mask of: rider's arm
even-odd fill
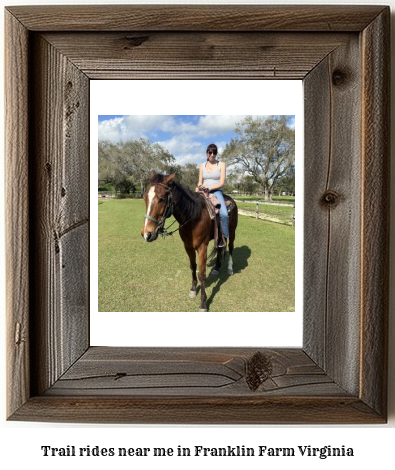
[[[197,190],[203,183],[203,162],[200,166],[199,171],[199,177]]]

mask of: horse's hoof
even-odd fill
[[[207,309],[201,309],[200,307],[199,312],[207,312]]]
[[[219,271],[214,268],[213,268],[210,273],[210,275],[218,275],[219,273]]]
[[[233,275],[234,274],[233,271],[234,270],[228,269],[227,272],[228,275]]]
[[[198,292],[194,291],[191,290],[188,295],[189,295],[189,298],[196,298],[197,294],[197,293]]]

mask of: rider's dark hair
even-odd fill
[[[214,155],[217,155],[218,151],[217,146],[214,144],[209,144],[207,148],[206,153],[210,150],[212,150],[214,153]]]

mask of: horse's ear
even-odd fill
[[[156,175],[156,172],[152,171],[151,171],[149,175],[149,179],[151,183]]]
[[[172,174],[168,176],[164,177],[163,182],[166,186],[171,186],[176,175],[174,172],[173,174]]]

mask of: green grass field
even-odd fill
[[[143,240],[140,234],[144,219],[145,205],[142,200],[132,200],[100,199],[98,208],[99,238],[98,289],[99,311],[123,311],[127,312],[152,311],[168,311],[195,312],[199,310],[199,299],[189,299],[188,294],[191,284],[189,261],[178,233],[164,239],[160,236],[154,243],[148,243]],[[239,216],[233,260],[234,276],[226,275],[226,259],[219,276],[208,276],[206,284],[209,311],[214,312],[294,311],[295,294],[295,230],[290,226]],[[212,260],[208,267],[207,274],[211,268]]]

